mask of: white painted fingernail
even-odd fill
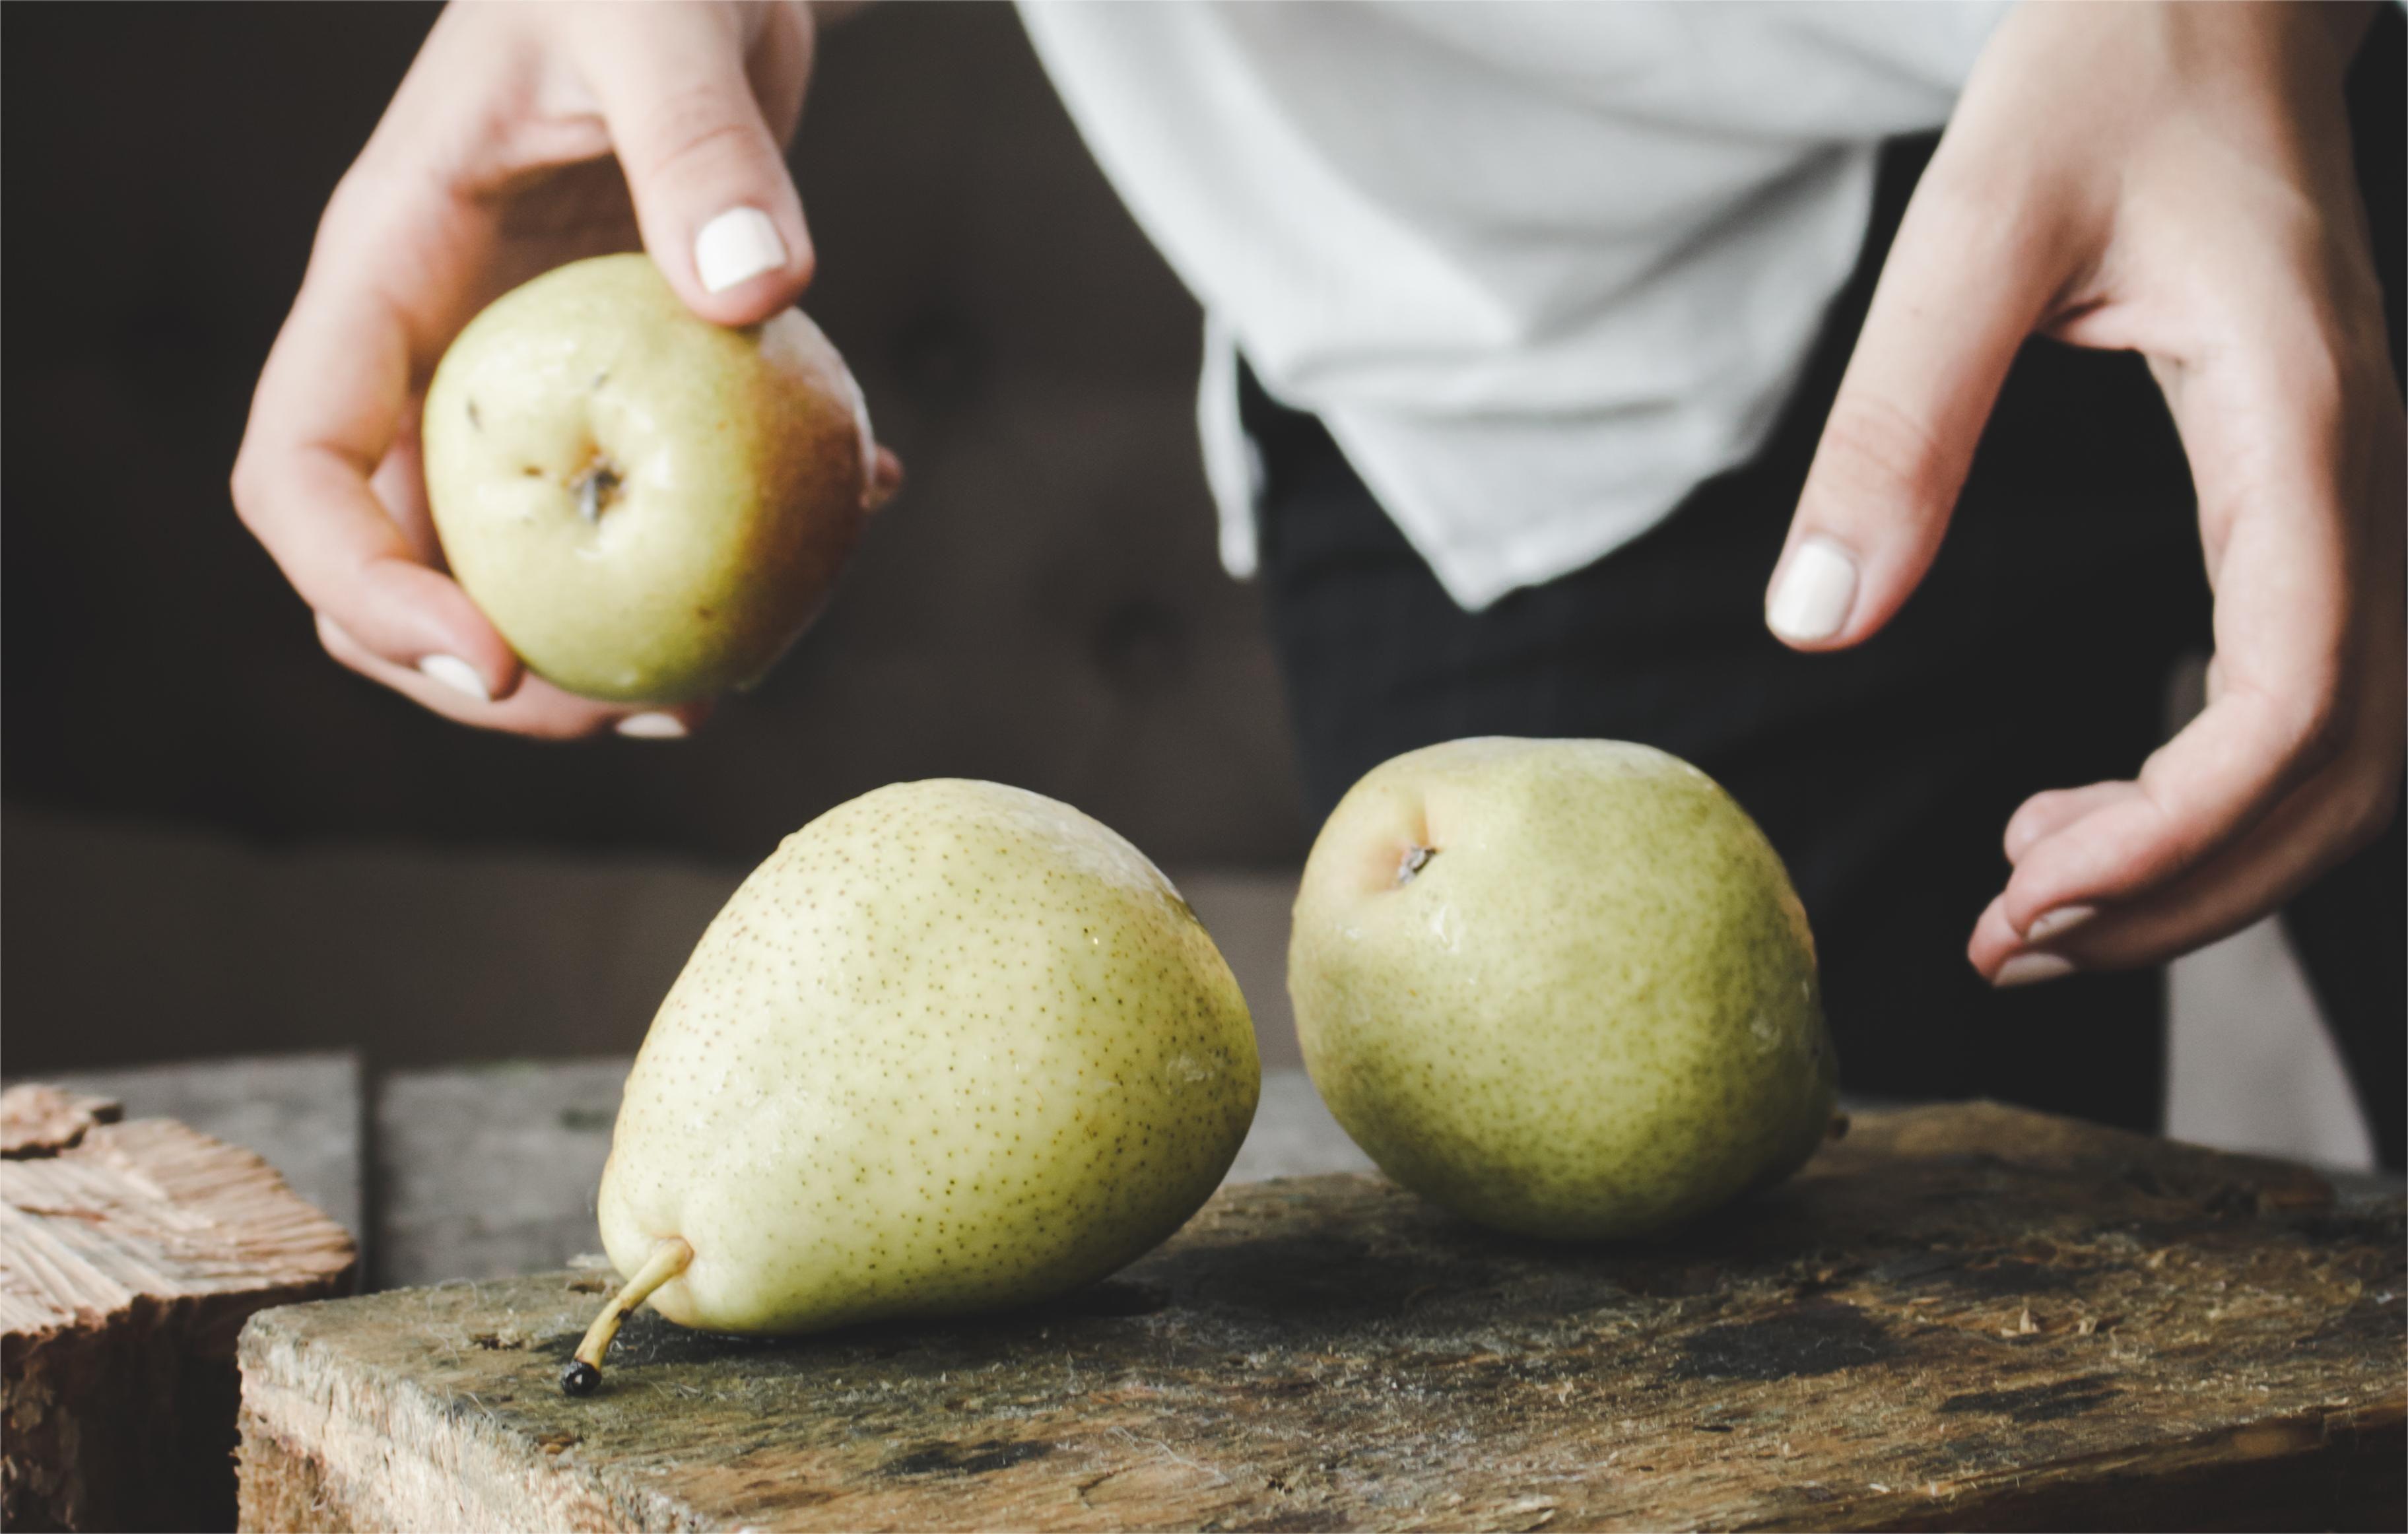
[[[1857,589],[1857,567],[1846,549],[1828,538],[1811,538],[1801,542],[1792,554],[1768,603],[1766,622],[1775,635],[1792,642],[1814,642],[1831,638],[1844,626]]]
[[[627,716],[620,720],[615,726],[618,733],[628,738],[645,739],[671,739],[686,738],[688,732],[686,726],[672,713],[652,711]]]
[[[2004,989],[2046,982],[2070,974],[2076,968],[2071,961],[2059,954],[2037,952],[2028,952],[2014,954],[2001,966],[1993,982],[1995,987]]]
[[[491,695],[480,673],[463,659],[449,654],[436,653],[422,657],[416,668],[428,679],[470,697],[480,703],[491,702]]]
[[[709,222],[695,237],[695,259],[697,274],[707,291],[714,294],[786,265],[786,248],[772,220],[761,210],[745,206],[728,209]]]
[[[2092,919],[2097,913],[2097,907],[2082,904],[2071,904],[2054,909],[2034,919],[2023,935],[2027,942],[2036,944],[2068,933]]]

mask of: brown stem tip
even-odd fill
[[[684,1271],[695,1256],[691,1245],[681,1238],[670,1237],[659,1241],[643,1266],[606,1304],[579,1344],[570,1363],[562,1370],[560,1381],[563,1392],[573,1397],[592,1394],[599,1385],[601,1365],[626,1315],[643,1303],[654,1291]]]

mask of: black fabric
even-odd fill
[[[2284,913],[2285,925],[2328,1025],[2350,1067],[2356,1091],[2384,1165],[2398,1171],[2408,1154],[2408,958],[2403,958],[2403,929],[2408,929],[2408,810],[2402,810],[2381,838],[2300,895]]]
[[[2000,1098],[2142,1129],[2158,1125],[2163,1091],[2162,971],[2090,974],[2001,993],[1980,982],[1963,955],[1974,920],[2008,873],[1999,840],[2009,815],[2033,791],[2129,776],[2161,736],[2169,672],[2180,653],[2208,649],[2209,599],[2197,546],[2189,476],[2162,402],[2139,358],[2032,342],[2019,359],[1984,439],[1943,550],[1922,587],[1883,635],[1848,653],[1801,656],[1774,642],[1762,624],[1762,592],[1896,222],[1934,140],[1890,145],[1864,254],[1771,440],[1751,464],[1702,484],[1660,527],[1590,566],[1470,614],[1455,606],[1312,416],[1283,409],[1242,374],[1241,418],[1262,454],[1261,569],[1299,748],[1309,816],[1316,825],[1356,777],[1397,753],[1483,733],[1645,740],[1694,762],[1727,786],[1785,857],[1813,920],[1846,1087],[1871,1096]],[[2388,1164],[2401,1160],[2403,861],[2398,824],[2389,835],[2297,903],[2292,931],[2359,1079]],[[2399,15],[2389,7],[2366,53],[2388,64],[2391,111],[2360,112],[2360,132],[2390,136],[2361,161],[2395,243],[2383,269],[2396,292],[2397,171]]]

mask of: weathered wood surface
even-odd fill
[[[378,1179],[381,1204],[372,1272],[379,1287],[515,1276],[559,1267],[601,1248],[593,1208],[629,1057],[557,1062],[519,1062],[395,1073],[383,1082],[376,1106]],[[1371,1164],[1335,1124],[1301,1069],[1268,1070],[1256,1119],[1228,1177],[1235,1182],[1329,1171],[1369,1170]]]
[[[355,1262],[351,1237],[293,1194],[262,1158],[165,1120],[119,1121],[118,1105],[22,1085],[0,1095],[7,1157],[0,1160],[0,1523],[13,1528],[191,1528],[232,1526],[235,1488],[230,1457],[238,1392],[233,1356],[238,1329],[255,1309],[346,1292]]]
[[[364,1073],[358,1056],[338,1051],[272,1056],[243,1056],[68,1073],[51,1078],[60,1087],[121,1103],[129,1117],[172,1119],[213,1139],[255,1152],[281,1175],[293,1191],[350,1232],[365,1249],[371,1232],[363,1188]]]
[[[79,1145],[87,1132],[100,1125],[122,1120],[122,1103],[46,1083],[30,1083],[0,1095],[0,1159],[23,1159],[51,1156]]]
[[[712,1339],[638,1315],[595,1398],[563,1398],[554,1376],[605,1291],[600,1275],[572,1273],[396,1293],[263,1313],[244,1334],[244,1526],[262,1528],[1116,1527],[2399,1527],[2405,1517],[2403,1201],[2395,1194],[2340,1203],[2314,1173],[1977,1104],[1869,1115],[1789,1185],[1661,1244],[1558,1251],[1484,1234],[1368,1176],[1230,1186],[1170,1244],[1108,1285],[1042,1312],[764,1344]]]

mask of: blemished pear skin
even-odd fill
[[[1215,943],[1170,883],[1136,848],[1076,809],[994,782],[938,780],[890,785],[837,807],[784,840],[715,918],[662,1005],[628,1078],[597,1202],[602,1237],[613,1264],[629,1282],[562,1379],[572,1393],[589,1389],[620,1315],[646,1297],[671,1322],[716,1332],[780,1336],[897,1317],[933,1317],[1037,1302],[1103,1278],[1162,1241],[1204,1203],[1235,1158],[1257,1103],[1261,1072],[1248,1007]]]
[[[1813,946],[1804,912],[1776,853],[1743,810],[1704,773],[1662,751],[1623,742],[1484,738],[1445,743],[1396,757],[1364,776],[1331,814],[1311,853],[1295,911],[1288,983],[1309,1074],[1338,1122],[1391,1178],[1469,1218],[1513,1233],[1564,1240],[1641,1237],[1681,1223],[1794,1171],[1835,1126],[1836,1059],[1822,1013]]]
[[[688,312],[647,255],[624,253],[570,263],[512,290],[480,312],[448,348],[426,392],[421,443],[430,508],[450,571],[530,668],[568,692],[606,701],[666,703],[697,700],[756,681],[795,641],[820,609],[874,499],[874,447],[860,391],[835,348],[801,311],[789,309],[756,326],[724,329]]]

